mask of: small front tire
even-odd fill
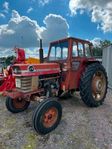
[[[47,100],[46,100],[40,103],[37,107],[34,113],[33,118],[33,125],[35,130],[39,133],[44,135],[50,132],[55,129],[58,125],[61,119],[62,115],[62,108],[60,103],[54,100],[49,99]]]
[[[29,106],[30,102],[23,99],[17,99],[19,98],[15,99],[10,98],[12,97],[7,97],[6,100],[6,107],[8,110],[9,111],[13,113],[17,113],[25,111]]]

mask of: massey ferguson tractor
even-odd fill
[[[94,59],[92,52],[92,44],[88,41],[80,39],[70,37],[70,38],[63,39],[56,41],[50,43],[48,55],[44,63],[43,55],[42,42],[40,42],[40,64],[14,64],[12,67],[13,71],[13,75],[15,79],[16,88],[8,91],[4,93],[7,97],[6,98],[6,106],[9,111],[13,113],[17,113],[26,110],[29,106],[31,101],[38,101],[39,103],[36,108],[33,115],[33,124],[34,128],[38,133],[42,134],[46,134],[50,132],[55,129],[58,125],[61,119],[62,115],[62,109],[61,105],[57,99],[58,99],[62,96],[67,93],[71,93],[71,94],[75,91],[80,91],[81,98],[86,105],[90,107],[97,107],[103,104],[107,91],[107,75],[103,66],[98,61]]]

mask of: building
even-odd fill
[[[108,77],[109,87],[110,88],[112,89],[112,45],[109,46],[104,48],[103,51],[102,63],[105,68],[107,72]]]

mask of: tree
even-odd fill
[[[108,40],[103,40],[105,41],[101,41],[101,46],[102,48],[110,46],[112,43],[112,42]]]
[[[96,57],[102,57],[103,48],[106,47],[107,47],[112,44],[112,42],[109,40],[103,40],[105,41],[100,41],[100,44],[93,48],[93,55]]]
[[[8,56],[5,61],[5,66],[7,66],[13,63],[13,61],[15,58],[13,55],[12,56]]]

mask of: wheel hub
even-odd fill
[[[106,82],[106,80],[102,72],[97,72],[94,76],[92,82],[92,87],[93,97],[96,98],[94,99],[98,101],[101,100],[105,92]]]
[[[43,125],[47,128],[51,127],[53,124],[54,126],[54,124],[56,121],[58,116],[58,112],[56,108],[53,107],[51,108],[45,112],[43,119]]]
[[[48,120],[51,120],[52,118],[52,114],[49,114],[48,116]]]
[[[96,85],[96,89],[97,91],[101,91],[102,89],[102,82],[99,78],[99,80],[97,80]]]
[[[26,101],[20,98],[16,98],[18,99],[13,99],[13,104],[16,109],[20,109],[24,107],[26,103]]]

